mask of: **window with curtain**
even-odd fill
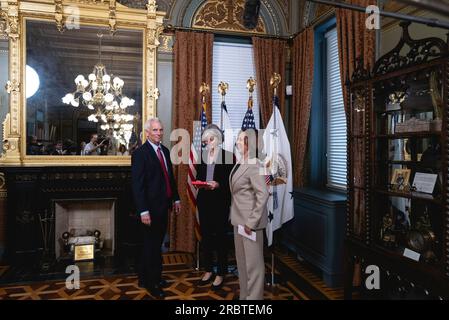
[[[339,62],[337,31],[336,27],[325,33],[325,53],[326,57],[325,78],[327,113],[327,119],[326,123],[327,131],[326,153],[327,157],[327,187],[336,188],[342,189],[346,188],[347,156],[346,150],[347,148],[347,141],[346,116],[345,114]]]
[[[233,129],[240,129],[245,114],[247,110],[248,92],[246,85],[247,80],[251,77],[256,78],[256,74],[253,55],[253,49],[252,44],[227,42],[214,42],[213,55],[213,72],[212,89],[212,122],[220,126],[221,114],[221,103],[222,99],[221,95],[218,91],[218,84],[222,81],[229,83],[229,89],[226,98],[226,103],[228,112]],[[259,108],[256,89],[253,93],[253,110],[256,126],[259,129]]]

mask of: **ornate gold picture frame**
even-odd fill
[[[145,10],[125,7],[114,0],[36,0],[32,1],[10,0],[1,2],[0,17],[6,26],[5,32],[9,40],[9,76],[6,88],[9,95],[9,111],[3,124],[3,150],[0,150],[0,166],[60,166],[83,165],[130,165],[130,156],[110,156],[106,155],[85,157],[73,155],[67,156],[49,155],[27,155],[26,126],[25,66],[26,62],[26,21],[51,21],[60,33],[67,29],[67,24],[72,23],[73,16],[82,25],[96,26],[109,29],[112,34],[121,28],[126,29],[141,30],[143,35],[142,58],[142,104],[141,117],[142,127],[145,120],[156,115],[158,92],[156,80],[158,38],[163,29],[162,23],[165,13],[157,10],[156,0],[148,0],[147,9]]]

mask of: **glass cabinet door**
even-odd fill
[[[373,184],[374,192],[372,204],[375,223],[375,237],[380,245],[402,255],[405,249],[411,250],[417,253],[421,262],[436,263],[442,259],[443,192],[443,169],[442,165],[443,151],[442,145],[443,101],[442,69],[437,67],[420,70],[396,77],[379,81],[373,83],[373,139],[374,173]]]

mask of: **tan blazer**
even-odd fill
[[[230,178],[230,188],[232,197],[230,215],[231,224],[234,226],[242,225],[246,225],[254,230],[262,229],[266,227],[268,219],[267,208],[267,203],[269,195],[264,176],[259,173],[259,164],[241,164],[234,174],[231,173],[235,170],[235,166],[231,172]]]

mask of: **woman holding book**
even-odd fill
[[[229,213],[231,198],[229,186],[229,175],[234,163],[232,153],[223,150],[220,146],[223,140],[223,136],[222,132],[218,126],[211,124],[205,128],[202,137],[202,141],[206,146],[206,151],[202,155],[202,160],[200,164],[197,168],[197,181],[207,183],[195,185],[199,188],[197,199],[197,205],[199,213],[199,219],[201,234],[201,248],[203,256],[205,272],[201,280],[201,284],[206,284],[213,280],[212,287],[216,289],[223,285],[224,277],[227,271],[227,241],[226,236],[227,232],[231,230],[229,222]],[[213,265],[214,255],[216,255],[217,263],[217,271],[214,279]]]

